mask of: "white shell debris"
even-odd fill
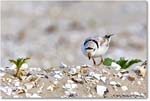
[[[47,87],[48,92],[49,91],[53,91],[55,86],[53,85],[51,85]]]
[[[15,83],[16,88],[17,87],[20,86],[20,82],[18,81],[16,82]]]
[[[70,68],[69,73],[72,74],[72,75],[77,73],[77,72],[76,68]]]
[[[111,81],[110,80],[110,85],[120,87],[121,85],[119,82]]]
[[[54,74],[55,72],[54,77],[54,78],[58,79],[62,79],[62,75],[63,75],[61,71],[55,71]]]
[[[32,88],[33,88],[34,84],[33,86],[33,83],[27,83],[25,84],[24,84],[26,89],[28,90]]]
[[[99,85],[96,86],[96,91],[98,95],[102,97],[102,95],[103,97],[106,91],[107,91],[107,87]]]
[[[111,68],[116,70],[120,70],[121,68],[121,66],[114,62],[111,63]]]
[[[141,82],[139,81],[137,81],[138,85],[141,85]]]
[[[133,92],[133,96],[134,95],[140,96],[140,93],[138,92]]]
[[[89,75],[97,79],[98,80],[100,80],[100,76],[102,76],[102,74],[98,74],[94,72],[90,72]]]
[[[77,87],[77,83],[76,85],[72,80],[67,80],[67,82],[63,87],[64,89],[71,90]]]
[[[121,87],[123,91],[127,91],[128,90],[127,86],[123,86]]]
[[[31,98],[40,98],[42,97],[37,94],[34,94],[29,97]]]
[[[61,61],[60,68],[67,68],[67,65],[62,62]]]
[[[105,77],[100,77],[100,81],[101,80],[105,83],[107,78]]]

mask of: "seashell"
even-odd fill
[[[118,64],[114,62],[111,63],[111,68],[116,70],[120,70],[121,68],[122,67]]]
[[[124,91],[127,91],[128,90],[127,86],[123,86],[120,88]]]
[[[96,91],[99,96],[103,97],[105,93],[106,94],[108,92],[108,88],[104,86],[98,85],[96,87]]]

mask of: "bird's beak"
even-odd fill
[[[88,57],[90,61],[91,58],[91,53],[88,53]]]

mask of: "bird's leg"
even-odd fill
[[[95,64],[96,66],[96,60],[95,62],[94,58],[92,58],[94,66]]]
[[[101,55],[101,59],[99,64],[97,64],[97,66],[101,65],[103,63],[103,59]]]

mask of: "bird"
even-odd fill
[[[93,60],[93,64],[96,66],[98,66],[102,64],[103,62],[103,58],[102,56],[108,51],[110,42],[111,41],[111,37],[115,34],[108,34],[101,37],[102,36],[95,36],[89,37],[84,40],[81,45],[81,50],[83,54],[87,57],[88,57],[89,61],[91,59]],[[99,58],[98,57],[102,58],[100,59],[100,63],[96,64],[95,58]]]

